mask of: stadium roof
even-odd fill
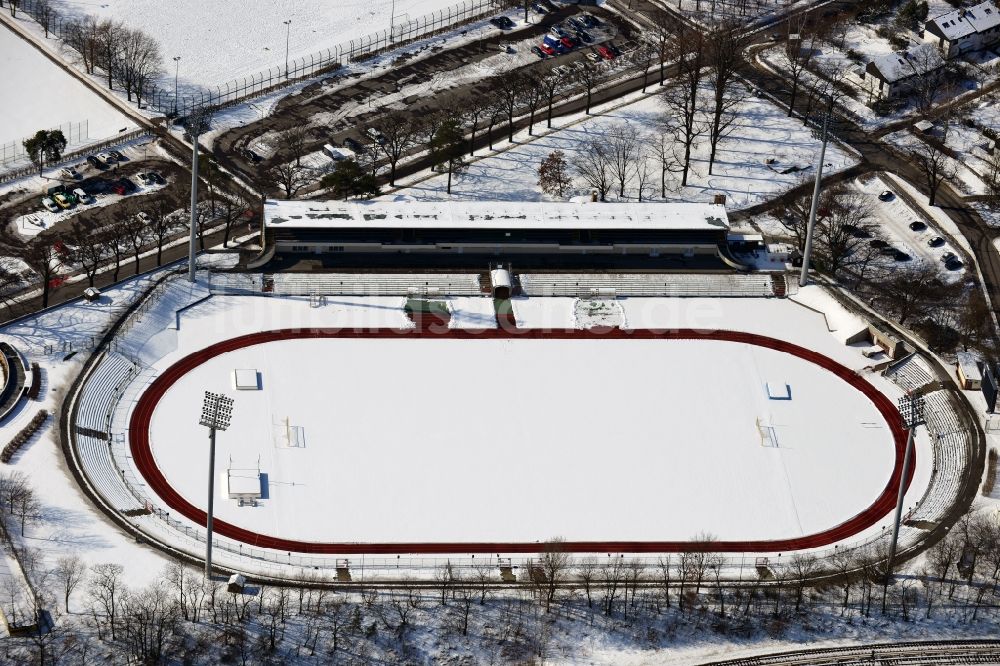
[[[495,226],[507,229],[609,229],[674,230],[727,230],[729,226],[725,206],[716,204],[670,203],[548,203],[522,202],[368,202],[267,200],[264,206],[264,225],[273,228],[320,229],[355,228],[362,227],[432,229],[481,229]]]

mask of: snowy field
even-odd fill
[[[724,540],[799,537],[831,528],[867,508],[887,484],[894,461],[891,433],[872,403],[842,380],[792,355],[743,344],[707,341],[575,340],[352,340],[285,340],[237,350],[206,362],[174,384],[157,407],[151,429],[157,463],[178,491],[192,503],[203,507],[204,478],[191,472],[191,461],[204,452],[204,429],[186,415],[198,413],[202,389],[232,393],[232,370],[248,367],[259,371],[262,391],[238,391],[232,426],[219,440],[219,459],[239,468],[259,467],[267,477],[267,499],[253,509],[217,496],[218,518],[267,535],[310,541],[534,541],[559,536],[572,540],[684,540],[707,528]],[[606,463],[642,460],[642,464],[608,475]],[[769,390],[791,393],[791,399],[768,399]],[[640,507],[662,507],[655,521]]]
[[[3,146],[13,143],[18,145],[39,130],[63,127],[67,140],[73,139],[65,125],[85,123],[86,140],[71,143],[89,143],[108,138],[122,131],[136,129],[136,124],[60,68],[30,44],[4,26],[0,26],[0,59],[3,63],[3,89],[6,102],[0,106],[0,160],[4,155]],[[84,131],[78,124],[75,133]]]
[[[709,145],[705,136],[696,139],[687,187],[680,187],[680,173],[667,173],[667,198],[660,199],[659,161],[647,150],[646,161],[651,178],[646,185],[644,200],[682,202],[711,202],[715,194],[726,194],[729,208],[740,208],[757,204],[799,184],[811,174],[820,145],[807,128],[766,100],[750,96],[741,106],[740,115],[732,134],[721,141],[713,175],[708,174]],[[497,141],[498,153],[473,162],[453,181],[451,198],[458,200],[546,201],[552,199],[539,189],[537,169],[542,160],[553,151],[562,150],[571,166],[576,154],[590,141],[601,141],[611,127],[625,122],[633,126],[643,135],[646,147],[651,148],[658,122],[665,113],[657,95],[639,96],[636,100],[593,117],[577,116],[564,122],[563,127],[535,139],[522,132],[515,135],[515,145],[507,148],[506,137]],[[446,200],[446,174],[415,182],[386,197],[392,199],[409,196],[421,200]],[[848,168],[856,160],[831,143],[826,152],[826,174]],[[638,180],[633,175],[623,200],[637,200]],[[570,195],[585,195],[590,189],[577,177]],[[609,200],[617,200],[617,184],[609,194]],[[536,134],[544,133],[544,121],[536,125]],[[764,158],[774,158],[774,164],[767,165]]]
[[[455,5],[457,0],[242,0],[215,0],[208,2],[189,0],[160,3],[143,0],[105,0],[101,2],[86,0],[54,0],[53,4],[70,13],[89,14],[102,18],[122,19],[130,26],[146,30],[160,42],[165,62],[172,66],[174,57],[180,56],[180,79],[184,85],[211,86],[258,72],[272,66],[284,66],[286,50],[286,20],[292,20],[287,35],[289,57],[293,59],[309,55],[362,36],[388,29],[395,5],[395,25]],[[164,78],[173,79],[173,66]]]

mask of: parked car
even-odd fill
[[[343,146],[349,149],[353,152],[358,155],[363,154],[366,150],[365,146],[358,141],[352,138],[348,137],[343,140]]]
[[[601,57],[595,52],[591,51],[586,54],[586,58],[592,62],[597,62],[601,60]]]
[[[547,44],[543,43],[538,48],[543,54],[548,56],[552,56],[556,55],[555,49],[551,46]]]
[[[116,181],[111,184],[109,188],[111,192],[118,195],[123,196],[127,194],[127,190],[126,186],[119,181]]]
[[[894,193],[889,190],[883,190],[877,197],[882,201],[890,201],[895,197]]]
[[[65,194],[61,193],[56,193],[52,198],[59,208],[64,209],[68,209],[72,207],[73,203]]]
[[[72,166],[68,166],[60,170],[60,174],[63,178],[71,180],[76,180],[81,178],[81,174]]]
[[[246,148],[241,151],[243,156],[253,164],[259,164],[263,158],[253,150]]]
[[[547,56],[542,49],[538,46],[532,46],[530,50],[534,54],[540,58],[544,58]]]
[[[97,157],[103,164],[108,165],[114,164],[116,161],[115,157],[109,152],[98,153]]]
[[[125,187],[126,192],[130,194],[138,191],[138,188],[134,181],[127,177],[122,177],[119,182]]]
[[[516,27],[515,23],[509,18],[505,16],[493,17],[495,18],[490,19],[490,23],[496,27],[502,30],[508,30]]]
[[[575,47],[578,43],[572,38],[567,36],[563,36],[560,41],[563,46],[567,49],[571,49]]]
[[[615,56],[609,47],[604,45],[597,46],[597,51],[600,56],[606,60],[612,60]]]
[[[43,207],[50,212],[56,213],[60,211],[59,206],[54,202],[52,198],[45,197],[40,201]]]
[[[946,240],[939,236],[935,236],[927,241],[928,246],[935,248],[943,246]]]
[[[124,154],[117,150],[110,150],[109,153],[115,160],[119,162],[126,161],[127,158],[124,155]]]
[[[547,14],[548,12],[545,7],[540,4],[536,2],[531,6],[532,10],[539,14]]]
[[[580,17],[575,16],[568,19],[568,23],[578,30],[583,30],[588,27],[585,21]]]
[[[568,74],[572,71],[567,65],[561,65],[553,68],[552,72],[560,76],[564,76]]]
[[[949,251],[944,253],[941,257],[941,261],[946,264],[952,260],[957,259],[957,257],[954,253]]]
[[[86,159],[89,164],[94,167],[102,170],[105,166],[96,156],[92,155],[88,155]]]
[[[924,231],[927,229],[927,225],[921,221],[914,221],[909,224],[909,228],[913,231],[918,232]]]
[[[538,4],[544,7],[550,13],[557,11],[557,7],[549,0],[539,0]]]
[[[912,259],[911,255],[903,251],[897,250],[893,256],[895,261],[900,262],[906,262]]]
[[[946,269],[954,271],[961,269],[964,265],[962,261],[956,257],[954,257],[945,263]]]
[[[385,144],[386,140],[384,136],[380,131],[373,127],[370,127],[365,130],[365,135],[367,136],[375,142],[381,145]]]
[[[85,205],[93,203],[94,201],[93,197],[85,192],[82,188],[75,188],[72,193],[76,198],[79,203]]]
[[[580,19],[584,22],[585,26],[589,28],[601,26],[602,22],[596,17],[589,13],[585,13],[580,15]]]
[[[165,179],[159,172],[151,171],[146,174],[150,180],[152,184],[163,185],[166,183]]]
[[[580,41],[584,43],[589,44],[594,41],[593,37],[588,32],[584,31],[578,31],[576,34],[576,38]]]
[[[141,186],[149,186],[151,183],[147,173],[140,172],[136,176]]]
[[[551,28],[552,32],[560,37],[565,37],[570,35],[571,33],[569,30],[560,25],[556,25]]]

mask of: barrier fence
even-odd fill
[[[62,132],[67,142],[67,146],[78,146],[89,141],[89,119],[84,121],[64,123],[58,126],[49,128],[50,131],[58,130]],[[8,167],[28,160],[28,155],[22,141],[12,141],[0,146],[0,167]],[[25,141],[31,137],[24,137]]]
[[[232,104],[280,88],[293,82],[322,74],[354,62],[363,61],[391,48],[439,33],[490,14],[520,5],[519,0],[464,0],[454,5],[398,24],[379,32],[366,35],[290,61],[287,66],[275,66],[251,76],[233,80],[201,91],[176,94],[173,86],[160,87],[153,84],[143,97],[145,105],[160,113],[186,116],[195,108],[212,109]],[[64,42],[78,23],[78,18],[56,14],[46,0],[22,0],[18,10],[30,16],[48,32]]]
[[[108,148],[120,146],[131,141],[152,135],[146,129],[138,129],[130,132],[120,134],[114,137],[82,147],[76,150],[64,153],[57,162],[46,164],[46,168],[53,168],[82,158],[90,154],[100,152]],[[3,183],[38,174],[38,168],[32,164],[0,173],[0,183]]]

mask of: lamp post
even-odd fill
[[[175,118],[178,112],[179,88],[178,84],[179,68],[179,62],[182,58],[179,56],[175,56],[173,59],[175,63],[175,85],[174,109],[174,114]]]
[[[203,404],[200,425],[209,428],[209,438],[210,439],[208,473],[207,534],[205,570],[205,579],[209,581],[211,577],[212,563],[212,548],[214,504],[215,447],[217,431],[225,431],[230,426],[233,402],[232,398],[224,395],[206,391]]]
[[[811,257],[815,223],[821,186],[821,182],[828,138],[829,121],[832,115],[833,100],[831,96],[827,109],[822,115],[822,126],[818,133],[814,131],[814,135],[821,139],[821,149],[818,157],[814,187],[807,226],[803,260],[799,283],[802,288],[807,284]]]
[[[192,283],[196,282],[196,249],[198,225],[198,212],[197,208],[198,198],[199,163],[199,136],[206,128],[211,115],[201,107],[196,107],[187,116],[187,132],[192,141],[192,163],[191,170],[192,176],[191,187],[189,253],[188,280]]]
[[[283,22],[286,27],[286,47],[285,70],[285,78],[288,79],[289,75],[289,55],[290,35],[290,31],[291,19],[290,19]]]
[[[903,427],[908,431],[907,441],[899,484],[890,548],[886,564],[886,571],[883,592],[882,609],[884,614],[886,608],[887,590],[892,573],[897,550],[897,544],[904,498],[906,481],[912,460],[914,445],[914,434],[917,427],[925,423],[924,413],[925,401],[923,395],[915,395],[908,393],[899,399],[898,406]]]

